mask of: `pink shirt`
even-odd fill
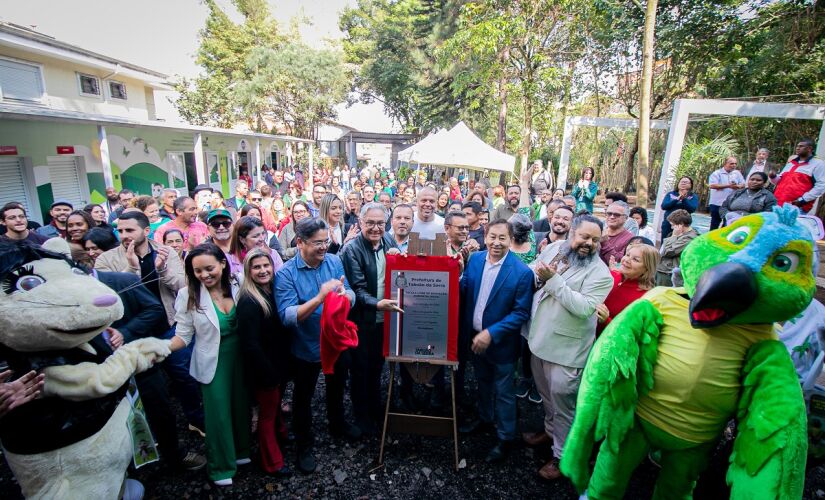
[[[198,221],[193,222],[185,231],[175,224],[175,221],[171,221],[156,229],[154,233],[154,240],[159,243],[163,244],[163,237],[167,230],[175,229],[180,231],[183,235],[184,249],[189,252],[195,247],[204,242],[209,236],[208,226],[202,222]]]

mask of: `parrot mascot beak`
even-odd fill
[[[700,277],[690,302],[689,311],[691,325],[695,328],[709,328],[723,324],[749,308],[758,297],[758,290],[756,278],[753,272],[742,264],[727,262],[715,266],[703,272]]]

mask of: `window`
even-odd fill
[[[110,81],[108,82],[110,97],[113,99],[117,99],[126,100],[127,98],[126,86],[124,83],[116,81]]]
[[[36,65],[0,58],[0,96],[4,101],[31,102],[39,103],[45,93],[43,83],[41,71],[40,67]]]
[[[90,75],[78,73],[78,78],[80,90],[80,94],[87,96],[98,97],[101,95],[100,82],[97,77]]]

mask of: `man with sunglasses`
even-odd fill
[[[476,240],[469,238],[470,227],[467,216],[462,212],[454,211],[448,213],[445,217],[444,227],[447,238],[447,255],[459,259],[461,272],[463,272],[464,267],[471,253],[481,248]]]
[[[206,219],[209,230],[209,236],[208,240],[216,244],[228,257],[231,240],[232,222],[231,213],[227,210],[223,209],[214,209],[209,212]]]
[[[633,238],[634,234],[625,228],[625,223],[629,214],[629,206],[624,201],[615,201],[606,207],[606,227],[601,240],[600,256],[604,263],[610,266],[611,257],[616,262],[621,261],[628,243]]]

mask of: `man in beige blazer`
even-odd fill
[[[534,296],[528,342],[532,355],[531,366],[535,382],[543,401],[545,416],[545,431],[523,436],[527,445],[536,446],[553,441],[553,458],[537,472],[545,480],[555,480],[561,477],[558,465],[566,438],[573,420],[580,379],[589,352],[595,339],[596,323],[595,307],[602,303],[612,288],[613,280],[608,268],[599,257],[599,243],[603,229],[602,222],[591,215],[580,215],[572,221],[569,239],[548,245],[533,264],[537,288]]]

